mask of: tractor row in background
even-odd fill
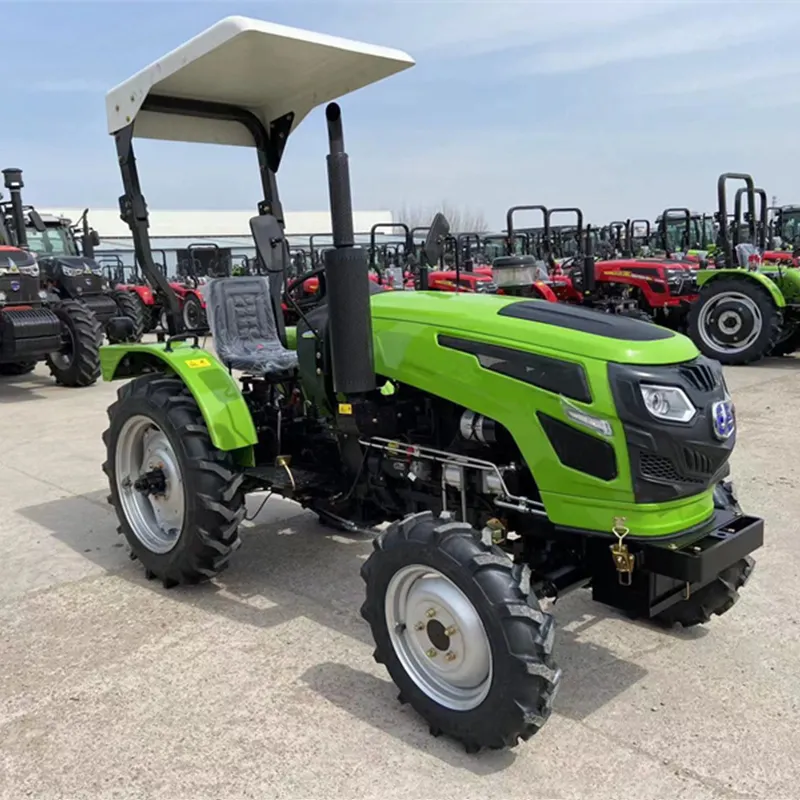
[[[70,387],[88,386],[96,382],[100,375],[99,348],[105,336],[111,343],[139,339],[143,330],[138,307],[126,293],[113,290],[92,255],[99,236],[89,226],[86,211],[76,226],[68,219],[39,214],[34,207],[23,204],[22,191],[24,186],[21,169],[3,169],[4,185],[10,196],[0,204],[0,375],[21,375],[31,372],[39,361],[45,361],[57,383]],[[124,334],[120,333],[120,319],[131,323],[123,326]]]
[[[683,208],[668,208],[658,217],[652,230],[648,220],[615,221],[599,229],[585,224],[579,208],[547,208],[541,205],[515,206],[508,210],[504,235],[465,233],[447,236],[440,264],[424,266],[420,260],[420,248],[406,227],[403,241],[370,248],[373,279],[389,288],[425,288],[444,291],[512,294],[591,307],[599,311],[640,318],[688,334],[703,353],[725,364],[748,364],[766,356],[792,354],[800,345],[797,306],[800,283],[796,254],[785,247],[794,241],[800,207],[767,208],[766,191],[756,188],[750,175],[728,172],[718,179],[718,212],[704,215]],[[520,228],[516,218],[523,212],[542,214],[542,225]],[[399,253],[406,253],[404,281],[391,280],[387,263],[400,268]],[[732,181],[740,181],[730,214],[726,187]],[[554,225],[553,215],[573,215],[574,223]],[[383,269],[375,268],[375,254],[383,249]]]

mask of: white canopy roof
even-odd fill
[[[142,70],[110,91],[106,97],[108,129],[112,134],[136,119],[135,136],[144,138],[248,146],[253,146],[252,136],[241,124],[210,119],[162,114],[140,110],[149,94],[230,104],[247,109],[256,115],[268,130],[270,122],[294,111],[293,129],[315,107],[413,66],[414,60],[404,52],[233,15],[222,20]]]

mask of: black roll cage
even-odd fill
[[[258,204],[258,214],[275,216],[283,232],[285,224],[279,196],[276,176],[295,117],[294,111],[272,121],[267,129],[258,117],[246,109],[229,104],[153,94],[146,97],[139,112],[146,112],[236,122],[245,127],[252,136],[257,155],[263,198]],[[153,260],[149,234],[149,216],[146,202],[141,189],[133,145],[135,117],[129,124],[114,133],[115,143],[122,180],[124,193],[119,199],[121,219],[130,227],[136,257],[147,280],[165,302],[169,335],[174,336],[183,332],[184,328],[177,298],[165,275],[157,269]],[[285,338],[280,310],[280,298],[285,278],[282,269],[279,275],[274,272],[269,273],[270,286],[273,302],[278,307],[276,317],[281,338]]]

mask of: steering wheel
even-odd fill
[[[303,273],[288,282],[284,294],[287,299],[303,286],[304,283],[310,279],[317,278],[319,282],[318,289],[312,294],[301,298],[291,297],[290,306],[296,306],[304,311],[318,304],[324,296],[326,292],[325,279],[325,269],[323,265]]]

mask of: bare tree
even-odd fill
[[[453,233],[468,232],[476,232],[483,233],[490,230],[484,212],[458,208],[443,200],[437,207],[429,208],[417,206],[411,207],[404,205],[398,209],[393,211],[393,221],[400,223],[404,223],[411,228],[428,226],[437,211],[443,213],[450,223],[450,228]]]

